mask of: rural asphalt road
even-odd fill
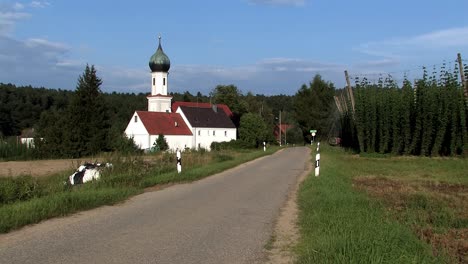
[[[270,238],[275,220],[279,214],[280,209],[287,199],[289,188],[292,188],[310,160],[310,153],[306,147],[286,148],[273,155],[250,162],[211,177],[192,183],[176,185],[159,191],[148,192],[134,197],[124,203],[113,206],[107,206],[66,217],[49,220],[0,236],[0,263],[195,263],[260,263],[266,260],[264,247]]]

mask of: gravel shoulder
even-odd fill
[[[295,263],[296,257],[293,251],[294,246],[296,245],[300,237],[300,235],[297,224],[299,211],[297,203],[297,196],[300,185],[312,171],[312,162],[307,162],[304,168],[304,172],[299,177],[295,185],[293,185],[289,192],[288,198],[284,205],[281,209],[280,214],[275,224],[275,227],[269,243],[267,246],[267,264],[280,264]],[[308,154],[310,157],[310,149]]]

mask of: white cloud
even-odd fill
[[[396,58],[382,58],[384,59],[370,60],[356,63],[355,66],[360,67],[382,67],[399,65],[400,63],[400,59]]]
[[[13,9],[16,10],[22,10],[24,7],[24,5],[20,3],[16,2],[15,4],[14,2]]]
[[[0,21],[8,21],[17,20],[30,17],[30,14],[23,12],[0,12]]]
[[[33,1],[29,4],[31,7],[38,8],[43,8],[51,5],[50,4],[50,3],[46,1]]]
[[[174,66],[171,70],[170,90],[175,91],[182,92],[187,90],[193,92],[201,91],[202,93],[206,94],[218,84],[233,84],[238,86],[244,92],[251,91],[255,93],[270,94],[279,94],[281,93],[294,94],[301,85],[310,81],[315,74],[320,74],[327,79],[344,83],[343,76],[344,65],[339,64],[325,63],[295,58],[267,58],[248,65],[229,67],[198,65],[194,65]]]
[[[401,45],[405,45],[424,46],[426,45],[434,47],[445,47],[464,46],[468,46],[468,27],[463,27],[459,28],[454,28],[436,31],[430,33],[419,35],[402,42],[401,44],[397,42],[397,44]]]
[[[12,33],[10,32],[13,32],[15,24],[19,20],[30,17],[30,14],[23,12],[7,11],[5,12],[0,10],[0,36],[3,35],[8,35]]]
[[[21,20],[31,17],[31,14],[24,10],[25,6],[20,3],[17,2],[13,3],[0,3],[0,36],[10,35],[14,30],[16,23]]]
[[[402,56],[407,56],[411,53],[418,53],[423,51],[443,49],[458,47],[468,46],[468,27],[461,27],[457,28],[451,28],[408,37],[401,37],[384,40],[365,43],[361,44],[357,49],[359,51],[369,55],[383,57],[390,59],[397,59]]]
[[[306,1],[307,0],[248,0],[248,2],[252,4],[269,5],[279,5],[288,6],[286,5],[293,6],[304,6]]]
[[[74,67],[67,63],[69,54],[71,49],[68,45],[37,38],[33,38],[25,40],[17,40],[8,36],[0,36],[0,73],[0,80],[17,84],[44,86],[48,86],[58,88],[69,88],[75,85],[69,82],[74,82],[82,68]]]
[[[29,47],[40,47],[51,50],[54,50],[58,52],[62,52],[70,50],[70,47],[64,43],[52,42],[45,39],[37,38],[31,38],[25,41],[25,45]]]

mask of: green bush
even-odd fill
[[[3,139],[0,136],[0,159],[9,160],[27,160],[34,159],[34,153],[33,148],[29,148],[28,144],[23,144],[19,142],[17,137],[11,137]]]
[[[215,155],[215,160],[219,162],[220,162],[226,161],[231,160],[235,159],[231,156],[226,154],[223,154],[219,153]]]
[[[143,152],[139,148],[135,143],[133,139],[134,138],[128,138],[123,135],[121,135],[115,139],[112,144],[114,149],[124,154],[140,154]]]
[[[29,176],[22,176],[14,178],[12,177],[4,178],[0,178],[0,203],[4,204],[22,200],[22,201],[30,199],[36,196],[40,192],[37,181],[33,177]]]
[[[232,140],[228,142],[212,142],[210,148],[211,146],[211,150],[217,151],[226,150],[231,150],[248,149],[252,149],[252,147],[249,143],[242,140]]]

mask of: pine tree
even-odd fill
[[[309,85],[310,86],[303,85],[296,94],[294,100],[294,105],[293,105],[295,114],[294,118],[300,126],[304,135],[308,134],[310,129],[314,129],[318,130],[318,138],[326,139],[326,137],[333,126],[334,116],[333,114],[335,109],[333,97],[335,88],[331,82],[324,81],[320,75],[316,75],[313,80]]]
[[[77,86],[75,93],[67,110],[66,131],[64,135],[64,143],[66,156],[75,157],[80,157],[95,154],[103,150],[107,150],[109,145],[108,138],[109,126],[108,119],[100,88],[102,81],[96,74],[95,67],[87,65],[83,74],[79,77]]]

